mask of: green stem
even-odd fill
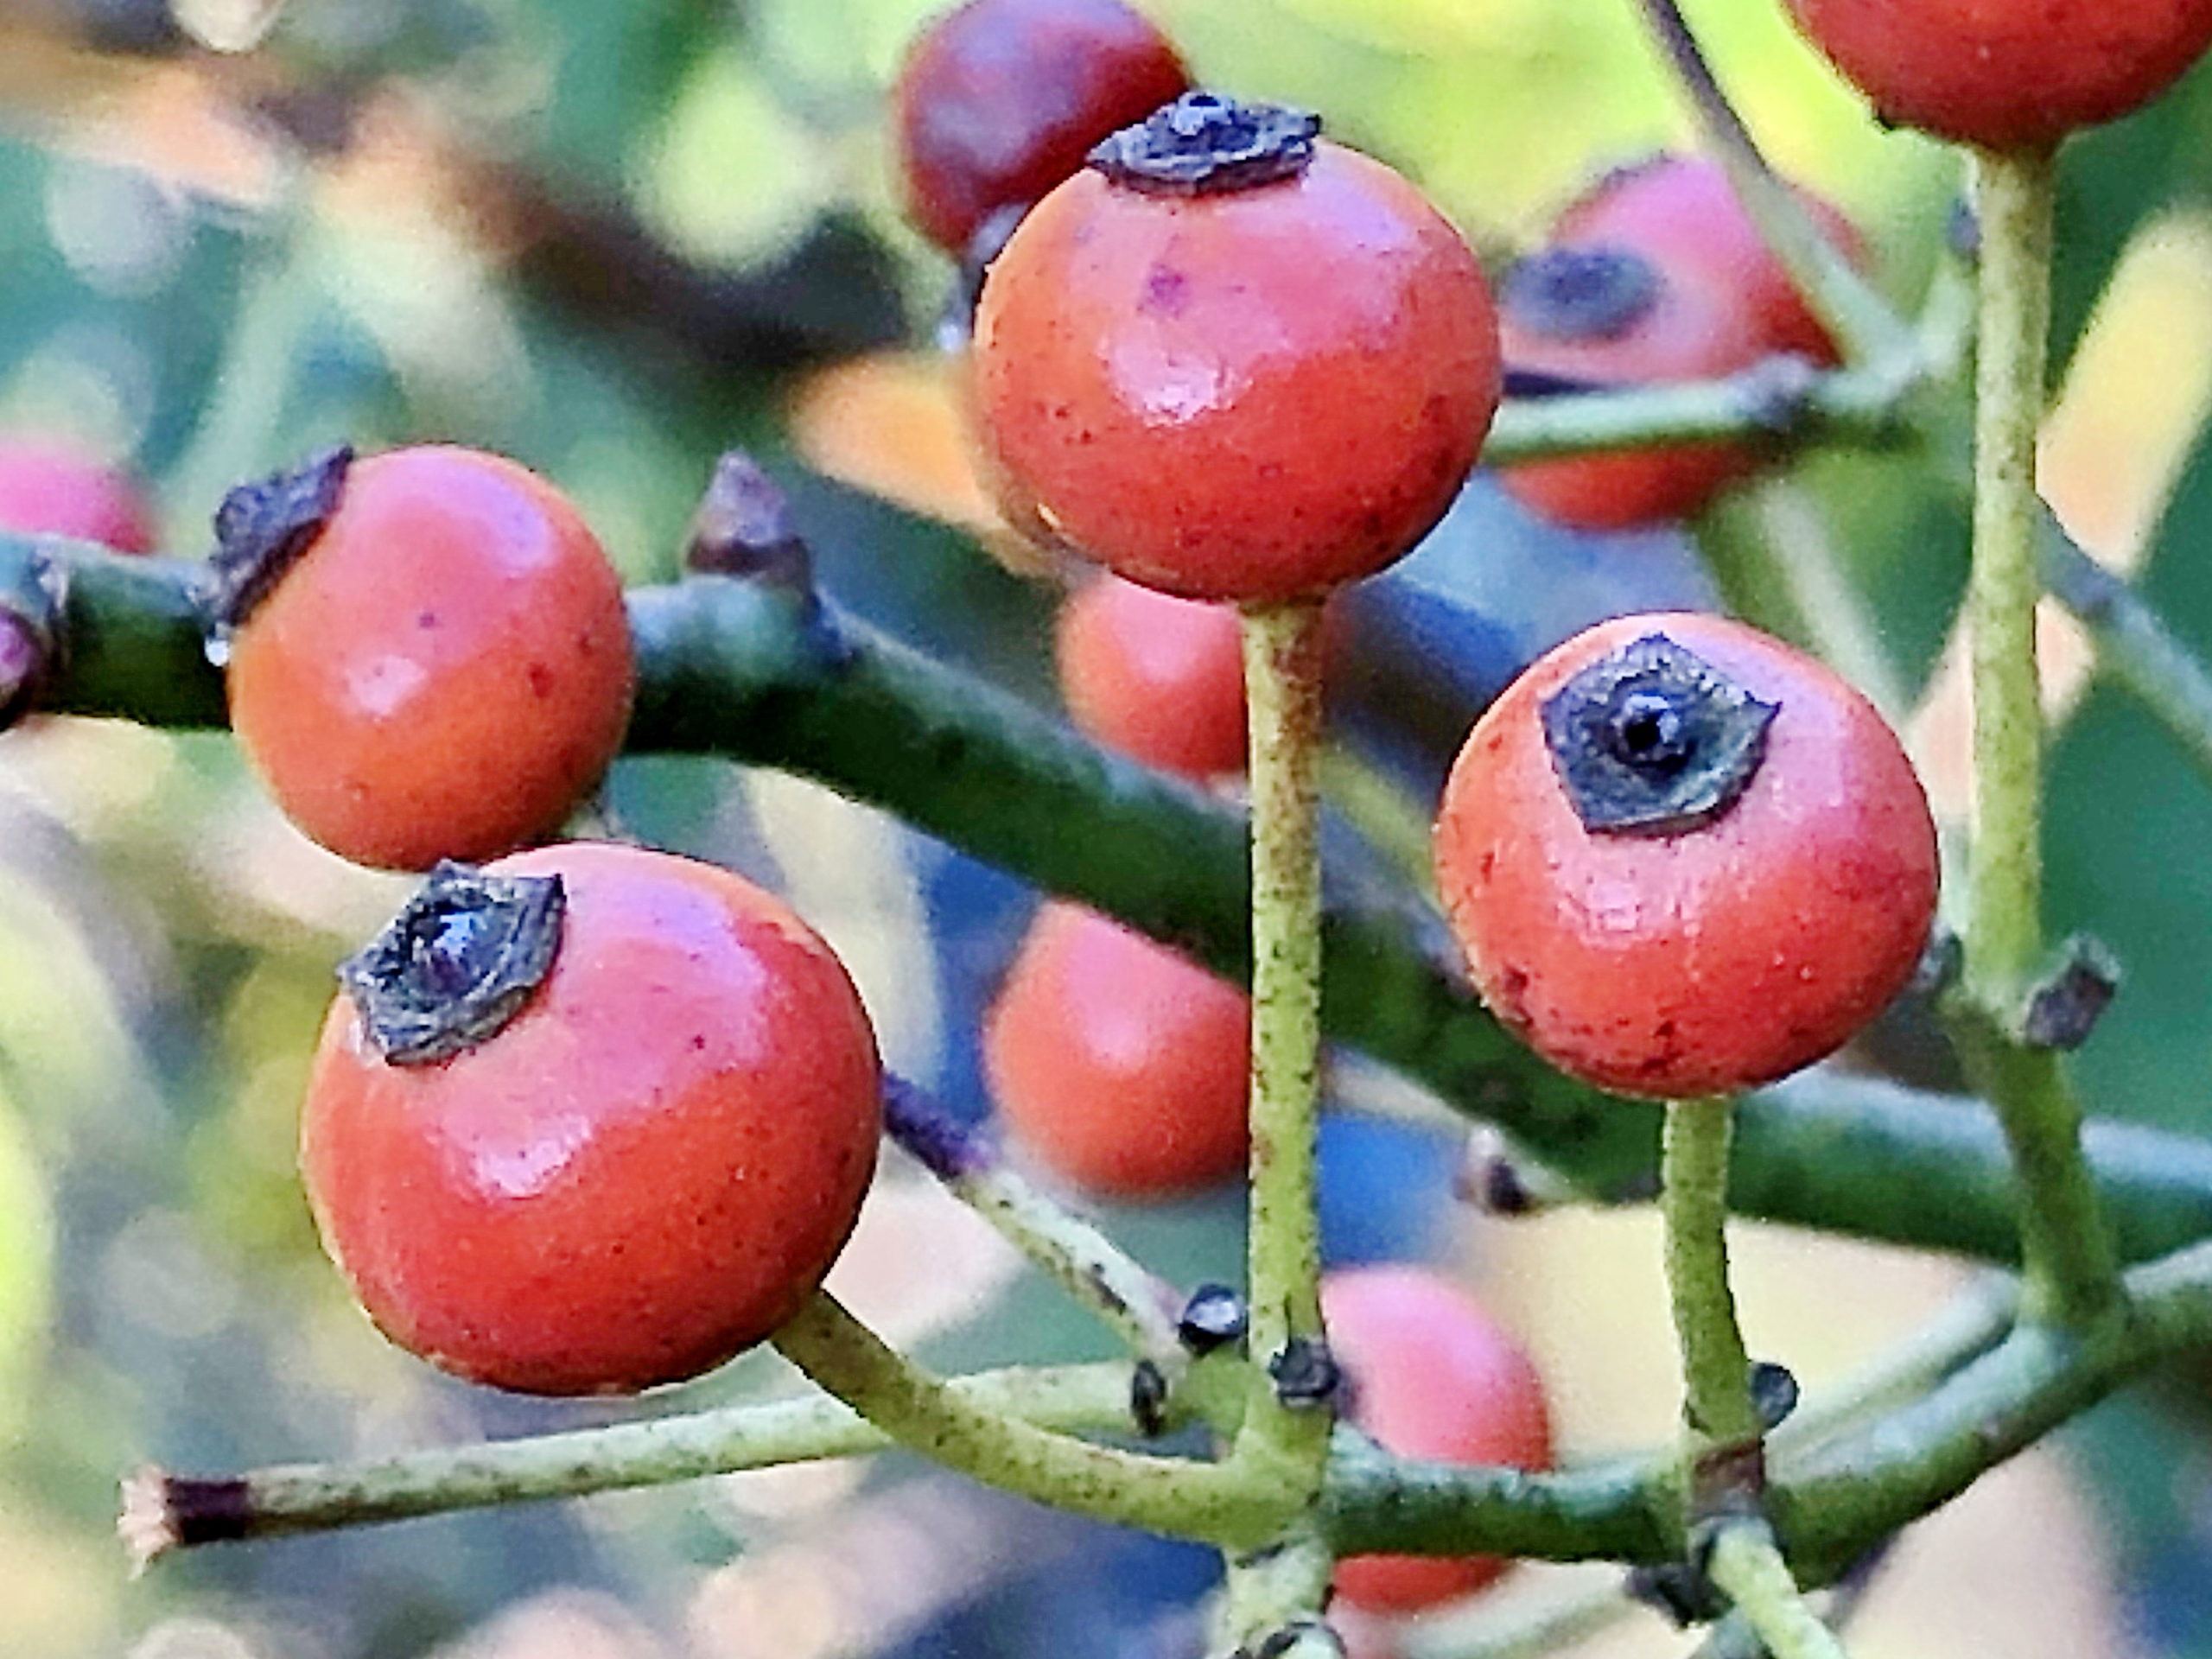
[[[1542,1659],[1573,1649],[1624,1619],[1638,1606],[1625,1592],[1620,1573],[1613,1570],[1587,1577],[1576,1573],[1567,1586],[1549,1586],[1540,1593],[1505,1599],[1503,1591],[1491,1591],[1467,1607],[1438,1609],[1409,1624],[1396,1638],[1402,1659]]]
[[[1751,505],[1762,531],[1758,539],[1816,654],[1865,694],[1891,723],[1901,722],[1909,711],[1910,697],[1884,639],[1878,620],[1840,557],[1827,523],[1801,486],[1786,478],[1766,480],[1754,490]]]
[[[1975,1479],[2157,1362],[2212,1340],[2212,1242],[2129,1272],[2126,1316],[2083,1332],[2026,1324],[1910,1403],[1794,1456],[1767,1496],[1802,1577],[1818,1583],[1843,1573],[1878,1542],[1962,1491]],[[347,1465],[304,1465],[221,1480],[182,1480],[152,1471],[130,1484],[130,1536],[145,1556],[196,1543],[386,1521],[487,1503],[577,1494],[879,1448],[887,1437],[833,1402],[787,1402]],[[1681,1535],[1669,1513],[1670,1459],[1626,1461],[1550,1475],[1392,1458],[1351,1429],[1338,1430],[1319,1520],[1338,1553],[1496,1554],[1559,1560],[1664,1561],[1679,1559]],[[988,1440],[1005,1414],[1062,1429],[1110,1426],[1126,1409],[1127,1368],[1100,1366],[920,1381],[924,1419],[954,1403],[987,1419],[978,1432]],[[1279,1501],[1215,1480],[1220,1466],[1130,1458],[1145,1476],[1198,1477],[1205,1513],[1250,1512],[1249,1537],[1269,1537],[1285,1521]]]
[[[1139,1454],[1091,1444],[1030,1425],[963,1397],[958,1390],[900,1356],[826,1293],[819,1292],[772,1339],[779,1351],[819,1387],[911,1450],[980,1482],[1076,1515],[1224,1548],[1250,1548],[1270,1537],[1286,1517],[1284,1500],[1228,1465]]]
[[[1768,1439],[1770,1466],[1788,1467],[1791,1455],[1923,1397],[1967,1363],[1994,1348],[2007,1335],[2018,1304],[2017,1287],[2008,1277],[1991,1273],[1891,1349],[1802,1404]]]
[[[1228,1556],[1223,1595],[1219,1603],[1217,1649],[1224,1652],[1250,1652],[1266,1644],[1270,1635],[1315,1620],[1327,1599],[1335,1559],[1318,1529],[1303,1526],[1257,1551]]]
[[[185,452],[169,469],[165,493],[181,518],[201,527],[230,488],[286,461],[279,448],[289,439],[284,417],[307,356],[302,346],[321,304],[321,286],[296,209],[274,215],[242,284],[222,358],[207,383],[210,389]]]
[[[1587,1468],[1541,1475],[1503,1466],[1466,1465],[1391,1456],[1351,1428],[1338,1429],[1320,1517],[1337,1554],[1484,1554],[1551,1560],[1656,1562],[1681,1560],[1683,1536],[1672,1480],[1674,1459],[1621,1459]]]
[[[1134,1351],[1174,1376],[1185,1370],[1189,1356],[1178,1338],[1176,1325],[1182,1298],[1092,1224],[1039,1191],[1006,1164],[992,1136],[951,1113],[928,1092],[904,1077],[887,1077],[883,1089],[885,1134],[1080,1305],[1089,1308]]]
[[[1483,449],[1484,464],[1500,467],[1533,461],[1667,444],[1734,440],[1764,444],[1812,442],[1873,449],[1895,448],[1909,441],[1912,427],[1904,404],[1911,382],[1906,372],[1888,365],[1824,372],[1815,372],[1799,359],[1781,357],[1719,379],[1507,400],[1501,407]]]
[[[1796,193],[1770,169],[1749,130],[1725,95],[1674,0],[1643,0],[1646,19],[1689,97],[1711,146],[1748,215],[1853,364],[1915,365],[1916,341],[1910,329],[1821,231]],[[1908,382],[1913,371],[1906,367],[1897,384]]]
[[[1669,1106],[1662,1146],[1660,1206],[1663,1224],[1666,1276],[1681,1362],[1694,1504],[1698,1498],[1695,1465],[1708,1453],[1757,1445],[1764,1431],[1750,1389],[1750,1362],[1739,1328],[1730,1281],[1725,1231],[1733,1101],[1725,1097],[1674,1102]]]
[[[1432,805],[1417,802],[1413,791],[1402,785],[1383,768],[1347,743],[1331,743],[1319,759],[1320,789],[1325,803],[1371,846],[1409,890],[1431,897],[1434,890],[1432,840]]]
[[[1832,1582],[1882,1541],[1959,1495],[1978,1478],[2159,1361],[2212,1341],[2212,1242],[2130,1270],[2123,1317],[2083,1331],[2025,1323],[1917,1400],[1795,1456],[1766,1491],[1766,1503],[1802,1584]],[[1667,1464],[1617,1464],[1544,1478],[1388,1458],[1346,1433],[1338,1449],[1323,1512],[1338,1553],[1507,1554],[1554,1560],[1605,1559],[1655,1563],[1679,1558],[1681,1537],[1664,1513]]]
[[[1752,1519],[1721,1526],[1712,1542],[1707,1570],[1714,1581],[1735,1603],[1774,1659],[1847,1659],[1841,1643],[1805,1602],[1766,1524]]]
[[[1888,1545],[1878,1545],[1831,1586],[1821,1617],[1828,1630],[1840,1638],[1878,1576],[1878,1569],[1888,1553]],[[1771,1659],[1770,1651],[1741,1611],[1734,1611],[1713,1624],[1690,1659]]]
[[[1974,805],[1965,930],[1965,989],[1978,1014],[1967,1036],[1968,1060],[2002,1119],[2021,1181],[2026,1306],[2031,1314],[2082,1322],[2102,1313],[2114,1295],[2116,1263],[2081,1150],[2081,1113],[2054,1054],[2022,1052],[2011,1037],[2043,955],[2040,847],[2044,727],[2035,635],[2043,510],[2036,488],[2036,447],[2044,406],[2055,166],[2051,153],[1976,153],[1974,183],[1982,245],[1977,372],[1974,557],[1967,601],[1974,692]]]
[[[1320,743],[1324,636],[1322,603],[1311,600],[1247,609],[1243,619],[1249,729],[1253,946],[1249,1255],[1249,1343],[1254,1363],[1249,1400],[1235,1452],[1241,1465],[1272,1470],[1302,1497],[1319,1491],[1326,1456],[1332,1414],[1327,1399],[1285,1403],[1269,1371],[1322,1341],[1316,1180],[1320,1046],[1321,915],[1316,771]]]
[[[2082,1324],[2107,1313],[2118,1294],[2117,1261],[2081,1141],[2082,1110],[2060,1054],[2050,1050],[2028,1048],[1992,1027],[1980,1009],[1956,1011],[1948,1026],[1970,1080],[1999,1109],[2024,1200],[2018,1217],[2024,1267],[2023,1317]]]
[[[198,1479],[145,1470],[127,1483],[125,1505],[142,1566],[168,1550],[205,1543],[365,1526],[487,1506],[580,1496],[881,1450],[890,1438],[836,1400],[810,1395],[577,1431],[407,1453],[363,1462],[280,1465],[222,1478]],[[1058,1431],[1128,1429],[1131,1367],[1107,1363],[1058,1369],[990,1371],[949,1380],[944,1388],[968,1407]]]
[[[1087,743],[1059,721],[837,613],[767,586],[714,577],[633,591],[628,599],[641,673],[630,753],[703,754],[791,770],[889,810],[968,852],[1184,949],[1232,978],[1249,972],[1246,824],[1233,808]],[[1503,1033],[1476,1001],[1433,917],[1383,887],[1332,902],[1326,918],[1325,1027],[1332,1037],[1398,1069],[1448,1103],[1495,1123],[1532,1154],[1599,1201],[1643,1201],[1656,1166],[1660,1111],[1648,1103],[1611,1100],[1551,1071]],[[1819,1069],[1739,1102],[1733,1180],[1738,1213],[2003,1262],[2018,1257],[2017,1198],[2004,1138],[1980,1105]],[[174,727],[220,727],[226,715],[222,676],[205,660],[189,563],[117,556],[83,544],[48,543],[68,575],[64,655],[44,708]],[[2212,1145],[2107,1122],[2090,1125],[2086,1141],[2124,1261],[2145,1261],[2212,1233]],[[27,571],[30,540],[0,536],[0,585]]]
[[[1977,366],[1974,563],[1966,605],[1973,640],[1974,797],[1966,942],[1967,988],[2000,1025],[2014,1013],[2042,957],[2039,835],[2044,734],[2033,616],[2040,592],[2035,550],[2040,513],[2035,483],[2036,447],[2044,406],[2051,209],[2055,180],[2050,156],[1977,156],[1975,193],[1982,236],[1981,290]]]
[[[2212,675],[2130,584],[2085,554],[2046,514],[2040,542],[2042,577],[2047,591],[2085,626],[2095,645],[2097,671],[2136,698],[2177,742],[2202,779],[2212,783]]]

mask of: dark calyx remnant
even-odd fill
[[[1763,759],[1767,731],[1780,706],[1761,701],[1664,635],[1654,632],[1585,666],[1541,705],[1546,744],[1567,794],[1583,825],[1593,833],[1667,836],[1700,828],[1726,815],[1751,783]]]
[[[451,1058],[495,1036],[526,1006],[551,969],[561,938],[566,897],[560,877],[492,877],[471,867],[448,861],[439,864],[423,887],[375,940],[339,966],[338,977],[360,1013],[370,1039],[387,1062],[400,1065],[429,1065]]]
[[[1110,135],[1090,151],[1086,162],[1116,184],[1153,194],[1184,196],[1225,193],[1269,184],[1300,175],[1311,162],[1321,124],[1319,117],[1308,111],[1269,104],[1246,103],[1202,90],[1186,92],[1144,120]]]
[[[1516,327],[1545,339],[1566,342],[1614,340],[1630,333],[1649,315],[1662,296],[1662,276],[1649,260],[1628,249],[1595,246],[1548,248],[1523,259],[1510,271],[1500,293],[1501,310]]]
[[[224,499],[214,518],[216,544],[205,587],[206,606],[219,634],[238,627],[315,540],[337,509],[355,452],[346,444],[315,454],[298,467],[235,486]]]
[[[733,448],[721,455],[691,522],[685,555],[685,566],[693,572],[771,581],[799,589],[811,588],[811,557],[807,544],[795,528],[785,493],[748,453]]]

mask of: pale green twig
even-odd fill
[[[1321,1338],[1319,1230],[1315,1199],[1319,1069],[1320,883],[1316,770],[1319,750],[1323,652],[1322,607],[1317,600],[1249,608],[1244,614],[1244,654],[1250,738],[1253,977],[1249,1295],[1255,1371],[1236,1457],[1249,1467],[1267,1469],[1306,1496],[1317,1490],[1326,1453],[1331,1415],[1327,1398],[1286,1399],[1281,1383]]]
[[[364,1526],[487,1506],[579,1496],[875,1451],[893,1444],[887,1436],[839,1402],[811,1394],[804,1397],[747,1404],[554,1434],[421,1451],[363,1461],[280,1465],[232,1477],[198,1479],[148,1468],[126,1482],[123,1529],[140,1567],[171,1549],[209,1542]],[[969,1407],[1061,1431],[1128,1429],[1131,1367],[1120,1363],[983,1372],[949,1382],[946,1387]]]
[[[1225,1548],[1249,1548],[1272,1537],[1300,1503],[1297,1493],[1278,1493],[1228,1465],[1121,1451],[1042,1429],[975,1402],[893,1351],[826,1293],[819,1292],[773,1338],[776,1348],[827,1393],[847,1404],[900,1444],[977,1481],[1074,1514]]]
[[[2116,1259],[2081,1147],[2081,1113],[2056,1053],[2024,1048],[2018,1040],[2019,1014],[2042,963],[2041,825],[2044,723],[2034,632],[2043,512],[2035,486],[2037,442],[2044,405],[2055,165],[2050,153],[1981,154],[1976,154],[1975,194],[1981,238],[1973,565],[1967,601],[1974,691],[1974,804],[1965,931],[1964,989],[1973,1009],[1956,1023],[1969,1069],[2003,1121],[2022,1187],[2021,1225],[2027,1312],[2081,1323],[2109,1307],[2117,1287]]]
[[[1846,1659],[1845,1650],[1827,1625],[1815,1614],[1801,1593],[1765,1523],[1754,1518],[1724,1522],[1711,1541],[1707,1569],[1716,1585],[1728,1594],[1763,1642],[1772,1659]]]

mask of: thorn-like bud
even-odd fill
[[[1456,1198],[1485,1215],[1515,1218],[1541,1213],[1569,1200],[1571,1192],[1555,1173],[1526,1160],[1496,1127],[1484,1123],[1469,1131],[1453,1180],[1452,1192]]]
[[[786,494],[749,454],[734,448],[722,454],[694,515],[687,542],[684,565],[692,572],[765,582],[801,591],[812,592],[811,552],[794,527]]]
[[[1157,1363],[1147,1358],[1138,1360],[1132,1373],[1130,1395],[1131,1415],[1140,1433],[1147,1438],[1156,1438],[1166,1431],[1166,1409],[1169,1395],[1169,1384]]]
[[[1752,1363],[1749,1377],[1753,1406],[1764,1427],[1770,1433],[1793,1414],[1801,1399],[1801,1389],[1792,1371],[1777,1362],[1758,1361]]]
[[[1243,1340],[1249,1328],[1249,1312],[1242,1297],[1230,1287],[1208,1282],[1192,1293],[1178,1319],[1177,1335],[1184,1347],[1197,1357]]]
[[[2060,965],[2031,990],[2024,1011],[2021,1034],[2023,1041],[2031,1047],[2070,1051],[2084,1044],[2116,994],[2121,972],[2118,960],[2102,943],[2088,935],[2075,935],[2063,944]]]
[[[1322,1408],[1334,1404],[1343,1383],[1343,1374],[1323,1338],[1293,1338],[1281,1351],[1268,1360],[1268,1370],[1279,1402],[1294,1410]]]

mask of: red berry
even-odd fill
[[[817,1286],[851,1230],[873,1168],[880,1118],[879,1066],[868,1020],[839,961],[781,901],[731,873],[667,855],[616,845],[575,843],[520,854],[486,868],[486,878],[559,876],[567,901],[550,971],[505,1025],[448,1058],[395,1064],[370,1040],[358,981],[339,997],[324,1027],[304,1107],[301,1163],[322,1238],[376,1324],[399,1345],[470,1380],[533,1394],[626,1392],[696,1375],[761,1339],[794,1313]],[[499,953],[500,918],[481,906],[421,907],[403,915],[397,950],[442,1014]]]
[[[1064,697],[1077,727],[1096,741],[1152,766],[1201,778],[1243,769],[1247,742],[1240,622],[1233,607],[1166,594],[1105,575],[1071,596],[1061,608],[1057,631],[1058,664]]]
[[[120,553],[150,553],[156,543],[152,513],[137,485],[125,471],[81,450],[38,437],[0,436],[0,529],[26,535],[48,535],[101,543]]]
[[[1325,1276],[1321,1294],[1331,1350],[1351,1382],[1351,1421],[1389,1451],[1405,1457],[1541,1471],[1553,1463],[1552,1430],[1541,1380],[1521,1345],[1461,1287],[1428,1270],[1406,1265],[1339,1270]],[[1411,1612],[1471,1592],[1491,1584],[1510,1563],[1494,1557],[1365,1556],[1340,1561],[1334,1578],[1338,1594],[1353,1607],[1371,1611]]]
[[[1189,86],[1188,73],[1168,41],[1143,16],[1117,0],[969,0],[934,22],[911,47],[893,90],[893,125],[908,216],[929,238],[956,257],[965,252],[982,222],[1001,209],[1026,207],[1078,169],[1092,144],[1173,99]]]
[[[1897,740],[1863,697],[1819,663],[1741,624],[1706,615],[1661,614],[1620,618],[1579,634],[1538,661],[1485,712],[1460,752],[1444,794],[1435,842],[1440,887],[1478,988],[1498,1018],[1559,1068],[1608,1090],[1670,1098],[1731,1093],[1783,1076],[1829,1053],[1882,1009],[1910,978],[1932,924],[1937,879],[1936,837],[1926,799]]]
[[[1827,367],[1840,360],[1836,347],[1745,213],[1719,165],[1696,157],[1663,156],[1611,174],[1560,217],[1544,249],[1517,267],[1500,292],[1502,349],[1512,367],[1608,387],[1693,381],[1738,372],[1768,357],[1789,352]],[[1691,444],[1530,463],[1507,470],[1503,480],[1516,497],[1556,522],[1595,530],[1627,528],[1688,517],[1759,464],[1758,452],[1738,444]],[[1856,260],[1864,257],[1861,238],[1838,210],[1807,193],[1802,197],[1827,235]]]
[[[1111,156],[1061,185],[1026,218],[987,276],[972,356],[979,423],[1011,518],[1102,562],[1129,579],[1186,597],[1260,601],[1309,594],[1387,565],[1409,549],[1451,503],[1487,429],[1499,389],[1495,324],[1485,282],[1465,241],[1408,183],[1379,162],[1312,137],[1312,119],[1192,94],[1141,128],[1116,136]],[[1240,140],[1258,162],[1222,163],[1216,137]],[[1185,165],[1179,187],[1147,176]]]
[[[1998,150],[2041,148],[2054,144],[2075,128],[2107,121],[2138,108],[2165,89],[2212,44],[2212,0],[1786,0],[1801,30],[1871,102],[1879,119]]]
[[[1174,952],[1089,910],[1052,902],[1041,908],[985,1022],[984,1056],[994,1097],[1007,1126],[1043,1163],[1080,1189],[1115,1199],[1156,1199],[1190,1192],[1235,1177],[1244,1166],[1250,1009],[1245,995]]]
[[[254,765],[292,821],[329,849],[365,864],[425,869],[441,858],[482,859],[551,832],[598,779],[622,741],[633,682],[632,655],[619,578],[591,531],[563,494],[516,462],[472,449],[432,447],[396,450],[353,464],[335,506],[303,553],[234,630],[227,673],[232,722]]]

